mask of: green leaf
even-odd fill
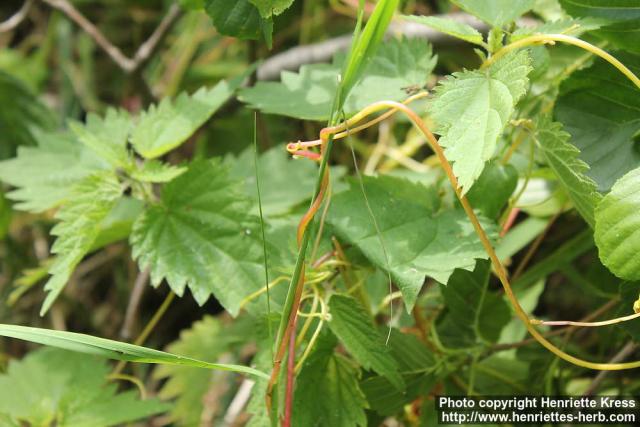
[[[587,31],[595,30],[601,26],[596,20],[590,19],[571,19],[567,18],[554,21],[546,22],[534,27],[521,27],[515,30],[510,36],[509,40],[513,42],[535,34],[557,34],[559,33],[577,36]]]
[[[265,27],[268,27],[268,21],[262,18],[257,7],[248,0],[238,0],[234,1],[222,0],[205,0],[205,10],[211,19],[218,32],[224,35],[235,37],[242,39],[259,39],[264,33],[267,40],[271,37],[272,28],[268,28],[265,33]]]
[[[42,130],[52,130],[55,126],[55,120],[53,115],[31,92],[23,83],[4,71],[0,71],[0,102],[4,105],[12,108],[0,108],[0,159],[5,159],[14,156],[16,147],[22,145],[34,145],[36,139],[33,133],[34,128]]]
[[[154,159],[146,161],[138,168],[133,170],[130,174],[132,178],[142,182],[157,183],[164,183],[172,180],[186,171],[186,167],[176,166],[170,165]]]
[[[294,0],[248,0],[259,9],[260,15],[264,18],[269,18],[275,15],[279,15],[287,9],[293,4]]]
[[[84,144],[93,151],[100,157],[106,160],[114,167],[127,167],[131,162],[129,154],[126,147],[129,134],[132,124],[131,116],[123,110],[108,109],[104,118],[102,118],[94,114],[89,114],[84,125],[77,122],[71,122],[69,126],[80,142]]]
[[[482,172],[485,162],[493,156],[498,139],[511,116],[517,101],[525,93],[528,82],[527,75],[531,70],[529,54],[525,49],[514,54],[510,54],[497,61],[485,70],[457,72],[440,83],[436,89],[435,97],[429,105],[429,111],[433,119],[437,124],[437,131],[441,136],[439,142],[445,149],[445,153],[449,161],[453,163],[453,170],[458,179],[463,192],[467,191]]]
[[[411,310],[427,275],[445,285],[456,268],[473,270],[477,259],[483,259],[487,257],[470,223],[461,209],[438,209],[436,188],[426,188],[419,184],[413,184],[403,179],[388,177],[373,178],[364,177],[365,192],[381,233],[388,256],[391,276],[402,292],[407,310]],[[358,184],[352,181],[350,190],[338,194],[333,197],[328,221],[334,228],[339,237],[354,245],[377,267],[386,270],[387,264],[379,237]],[[492,227],[483,222],[492,235]]]
[[[19,147],[17,157],[12,159],[0,162],[0,180],[17,188],[7,194],[8,198],[16,201],[15,208],[38,213],[58,206],[71,196],[74,185],[96,171],[107,168],[107,164],[90,150],[73,138],[63,134],[35,132],[38,143],[38,147]]]
[[[4,239],[8,232],[11,221],[12,213],[11,206],[9,202],[5,197],[4,193],[0,187],[0,240]]]
[[[536,127],[537,141],[548,164],[554,171],[567,191],[576,209],[593,229],[595,224],[594,211],[602,197],[597,190],[597,184],[584,173],[590,169],[588,165],[578,158],[580,151],[574,146],[568,142],[570,137],[568,133],[564,132],[560,123],[552,122],[549,117],[545,116],[537,122]]]
[[[516,169],[510,165],[503,165],[496,162],[492,162],[487,165],[478,179],[467,195],[469,201],[474,209],[478,210],[487,218],[497,219],[502,210],[515,190],[518,182],[518,174]]]
[[[370,317],[358,301],[347,295],[333,295],[328,303],[331,316],[330,328],[346,348],[364,369],[372,370],[388,379],[395,388],[401,390],[406,386],[398,371],[396,364],[385,344],[385,340],[374,325]]]
[[[640,19],[640,5],[637,0],[560,0],[560,3],[566,12],[575,17],[588,17],[601,18],[610,22],[636,19]]]
[[[640,167],[629,172],[617,181],[598,205],[595,212],[595,241],[599,251],[599,256],[603,264],[615,275],[626,280],[640,280],[640,260],[638,256],[640,249],[640,238],[637,232],[640,227]]]
[[[535,4],[535,0],[450,0],[464,10],[491,25],[497,27],[502,27],[514,21],[524,14],[531,10]]]
[[[561,85],[561,95],[558,99],[554,110],[556,119],[561,122],[572,137],[571,141],[581,152],[580,158],[588,164],[590,169],[585,173],[598,184],[599,191],[607,192],[618,178],[640,165],[640,152],[636,149],[634,139],[640,129],[640,90],[615,68],[599,58],[591,67],[574,73]],[[615,56],[635,73],[640,74],[640,57],[618,51]]]
[[[491,292],[489,288],[490,266],[489,261],[480,261],[474,271],[456,270],[449,280],[446,287],[440,287],[448,311],[445,319],[439,327],[445,332],[439,332],[442,340],[453,346],[468,346],[479,340],[488,343],[496,342],[499,338],[501,330],[511,319],[511,311],[509,306],[503,298],[498,294]]]
[[[162,100],[159,105],[152,105],[146,112],[142,113],[136,126],[131,134],[131,142],[134,148],[139,154],[148,159],[160,157],[183,143],[219,109],[230,97],[236,88],[231,84],[223,81],[212,88],[202,88],[192,95],[183,93],[174,100],[166,99]]]
[[[328,119],[333,99],[338,86],[337,76],[340,72],[345,54],[337,54],[332,64],[321,64],[303,65],[297,73],[286,71],[282,72],[281,82],[259,82],[253,87],[240,90],[240,100],[265,113],[283,115],[300,119],[324,121]],[[429,44],[419,39],[393,39],[382,45],[370,61],[367,70],[345,101],[344,110],[346,115],[351,115],[370,104],[382,100],[404,100],[407,96],[406,88],[420,88],[424,86],[436,62]]]
[[[413,15],[411,16],[405,16],[405,19],[428,26],[438,31],[477,45],[484,46],[484,43],[482,34],[474,28],[465,23],[454,21],[449,19],[432,16]]]
[[[150,267],[152,285],[157,286],[165,279],[176,294],[182,296],[187,285],[197,302],[202,305],[213,294],[232,315],[236,316],[242,299],[263,285],[263,257],[257,218],[248,214],[249,204],[247,198],[242,194],[240,182],[230,179],[227,168],[217,160],[200,160],[192,163],[187,171],[166,185],[163,190],[160,202],[149,207],[135,223],[131,237],[132,253],[142,269]]]
[[[117,384],[107,382],[110,368],[104,361],[88,356],[55,349],[45,348],[30,353],[21,360],[10,362],[7,372],[0,375],[0,415],[4,414],[18,425],[46,426],[51,425],[62,427],[103,427],[119,425],[146,418],[166,411],[170,407],[155,399],[138,400],[135,390],[117,394]]]
[[[49,292],[42,306],[41,315],[47,312],[66,284],[77,265],[91,249],[101,230],[101,223],[105,219],[121,196],[124,190],[114,173],[105,171],[91,175],[76,185],[72,191],[70,200],[56,213],[56,219],[60,221],[50,232],[57,237],[51,251],[57,256],[49,271],[52,276],[45,285],[45,290]]]
[[[72,332],[52,330],[14,325],[0,324],[0,336],[8,337],[73,351],[80,353],[90,354],[110,359],[141,363],[178,365],[210,369],[215,369],[243,373],[263,378],[269,378],[265,373],[248,367],[236,365],[211,363],[191,358],[122,342]]]
[[[358,369],[348,360],[342,356],[334,353],[332,348],[319,348],[308,358],[296,380],[296,387],[294,396],[292,425],[299,426],[334,427],[363,427],[367,425],[367,420],[364,409],[367,408],[367,402],[358,384],[360,374]],[[309,396],[318,396],[318,399],[310,399]]]
[[[215,378],[213,373],[209,375],[205,374],[199,369],[190,367],[169,365],[159,365],[154,372],[153,377],[159,380],[167,379],[159,393],[159,397],[165,400],[176,399],[171,410],[172,420],[186,426],[199,425],[202,419],[202,413],[205,408],[203,400],[210,389]],[[220,320],[210,316],[206,316],[201,320],[196,322],[188,329],[181,332],[180,339],[169,345],[167,349],[170,353],[187,354],[202,360],[216,360],[229,351],[231,344],[240,344],[247,341],[251,334],[251,330],[247,327],[239,328],[237,322],[230,325],[223,324]],[[250,322],[243,322],[248,326]]]

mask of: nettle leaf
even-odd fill
[[[486,218],[496,219],[517,187],[518,179],[518,173],[514,166],[508,165],[503,165],[495,161],[488,164],[483,171],[478,180],[467,194],[468,199],[474,209],[479,210]]]
[[[436,130],[441,136],[438,143],[445,148],[447,159],[453,163],[453,170],[458,179],[463,192],[467,192],[482,172],[486,161],[493,156],[498,139],[513,113],[515,104],[526,91],[528,81],[527,76],[531,69],[528,51],[523,50],[516,53],[505,56],[485,70],[466,71],[455,73],[437,86],[435,97],[429,105],[429,111],[437,126]]]
[[[52,276],[45,285],[45,290],[49,291],[41,310],[41,315],[47,312],[66,284],[77,265],[91,249],[101,230],[101,223],[106,218],[122,195],[124,188],[120,183],[114,173],[105,171],[93,174],[80,182],[73,188],[68,201],[56,214],[56,219],[61,221],[53,227],[50,234],[58,236],[50,252],[57,255],[54,262],[49,271]]]
[[[12,108],[0,108],[0,159],[12,157],[15,153],[16,146],[25,145],[34,145],[36,140],[33,134],[33,128],[44,130],[52,130],[55,126],[55,119],[51,111],[45,107],[27,87],[20,81],[4,71],[0,71],[0,102]]]
[[[287,9],[293,4],[294,0],[248,0],[257,7],[260,13],[263,18],[269,18],[274,15],[279,15]]]
[[[153,183],[164,183],[172,180],[186,171],[186,167],[170,165],[154,159],[143,162],[141,166],[131,171],[131,177],[139,181]]]
[[[538,34],[567,34],[576,36],[588,31],[594,30],[600,27],[600,23],[598,21],[591,19],[580,19],[582,18],[574,19],[567,18],[546,22],[537,26],[527,26],[518,28],[510,34],[509,39],[512,42],[519,40],[531,35]]]
[[[139,400],[136,391],[117,393],[117,383],[108,383],[107,378],[111,368],[105,361],[94,357],[51,348],[43,348],[30,353],[20,361],[11,361],[6,374],[0,374],[0,415],[4,414],[16,425],[55,425],[61,427],[103,427],[120,425],[142,419],[167,411],[169,406],[155,399]]]
[[[509,306],[502,296],[489,290],[490,262],[486,261],[480,261],[473,272],[462,270],[456,270],[449,280],[446,287],[442,286],[441,291],[448,311],[443,323],[439,325],[441,338],[449,345],[456,346],[472,345],[475,341],[479,340],[489,343],[495,342],[499,339],[502,328],[508,324],[511,319],[511,311]]]
[[[205,10],[211,19],[218,32],[224,35],[235,37],[242,39],[258,39],[264,34],[266,39],[269,40],[272,32],[272,26],[269,21],[262,18],[259,9],[248,0],[238,0],[234,1],[222,0],[205,0]]]
[[[445,285],[456,268],[473,270],[477,259],[485,259],[487,256],[470,223],[461,209],[437,209],[437,189],[424,187],[399,178],[385,177],[374,178],[364,177],[364,184],[366,195],[380,230],[389,260],[390,272],[393,280],[402,292],[407,310],[411,310],[427,276]],[[351,189],[333,196],[328,220],[339,237],[354,245],[376,266],[383,270],[387,270],[387,262],[377,233],[358,183],[351,182]],[[483,222],[491,235],[494,231],[493,227]]]
[[[537,141],[548,164],[554,171],[567,191],[576,209],[591,227],[595,226],[594,211],[602,197],[597,190],[597,184],[585,173],[589,170],[589,166],[579,158],[580,151],[569,142],[570,135],[562,129],[562,124],[552,121],[546,116],[537,122],[536,127]]]
[[[589,17],[600,18],[609,21],[619,21],[636,19],[640,19],[640,4],[635,0],[560,0],[560,3],[566,12],[575,17]]]
[[[368,406],[364,395],[359,387],[360,372],[349,360],[342,356],[333,352],[333,346],[316,349],[304,364],[296,380],[296,387],[294,396],[292,425],[299,426],[334,427],[363,427],[367,425],[365,410]],[[318,399],[310,399],[309,396],[318,396]]]
[[[482,46],[485,45],[482,34],[474,28],[467,24],[435,16],[421,16],[413,15],[411,16],[405,16],[405,19],[421,24],[425,25],[445,34],[458,38],[462,40]]]
[[[598,184],[598,189],[603,192],[608,191],[617,179],[640,165],[640,153],[635,147],[634,138],[640,129],[640,90],[615,68],[599,58],[591,67],[574,73],[561,85],[561,93],[554,110],[556,119],[564,124],[565,128],[572,136],[571,142],[582,152],[580,156],[591,168],[585,173]],[[614,55],[637,75],[640,71],[640,57],[622,52],[618,52]]]
[[[19,147],[17,157],[0,162],[0,180],[17,188],[7,194],[8,198],[17,202],[15,208],[37,213],[58,206],[70,197],[73,186],[97,170],[108,168],[108,164],[101,159],[93,152],[81,144],[76,139],[64,134],[35,132],[38,145],[34,147]]]
[[[364,369],[372,370],[388,379],[396,389],[404,389],[405,384],[398,371],[398,367],[385,344],[385,340],[381,333],[375,327],[370,317],[358,301],[347,295],[333,295],[329,302],[329,308],[331,315],[330,328],[349,352]]]
[[[362,77],[347,97],[344,107],[345,114],[351,115],[370,104],[382,100],[401,100],[407,97],[406,88],[420,88],[424,86],[436,62],[430,45],[422,39],[393,39],[381,45],[371,59]],[[332,64],[321,64],[303,65],[297,73],[285,71],[281,75],[281,82],[259,82],[253,87],[240,90],[240,100],[265,113],[282,115],[307,120],[324,121],[328,119],[332,102],[338,86],[338,77],[341,72],[345,56],[341,53],[335,56]]]
[[[153,377],[159,380],[167,379],[158,396],[164,400],[176,399],[170,413],[173,421],[185,426],[199,425],[202,419],[202,413],[204,409],[204,399],[207,393],[211,388],[215,373],[206,373],[197,368],[173,365],[159,365],[154,372]],[[239,328],[237,322],[230,325],[223,324],[220,320],[210,316],[206,316],[201,320],[194,323],[190,329],[184,330],[180,333],[180,339],[168,345],[167,351],[176,354],[188,354],[192,357],[204,360],[216,360],[226,352],[228,352],[231,345],[245,342],[251,334],[250,328]],[[248,321],[243,324],[250,326]]]
[[[263,285],[263,259],[258,220],[248,213],[249,202],[241,190],[241,182],[233,180],[229,177],[227,168],[218,160],[200,160],[191,163],[187,171],[163,187],[161,200],[156,204],[148,207],[134,225],[131,236],[132,252],[142,270],[150,266],[152,285],[157,286],[165,279],[176,294],[182,296],[187,285],[197,302],[203,305],[212,293],[234,317],[238,312],[241,300]]]
[[[132,124],[131,116],[123,110],[108,109],[104,118],[91,114],[87,116],[86,123],[71,122],[69,126],[80,142],[84,144],[92,150],[100,157],[106,160],[114,167],[127,167],[131,161],[126,147],[129,134]]]
[[[637,232],[640,227],[640,167],[627,173],[614,184],[610,191],[602,200],[597,207],[595,213],[595,229],[594,238],[599,251],[599,255],[602,262],[610,271],[620,278],[628,280],[640,280],[640,259],[637,255],[640,251],[640,237]]]
[[[148,159],[156,158],[161,156],[182,144],[220,108],[230,97],[235,89],[234,84],[223,81],[212,88],[202,88],[192,95],[181,94],[174,100],[164,99],[157,106],[153,105],[146,111],[142,113],[131,135],[131,142],[134,148],[139,154]]]
[[[518,18],[532,9],[535,4],[535,0],[450,0],[464,10],[491,25],[497,27],[502,27],[514,21]]]

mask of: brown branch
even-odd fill
[[[33,0],[26,0],[23,4],[21,8],[13,15],[6,20],[0,23],[0,33],[10,31],[17,27],[26,17],[33,3]]]
[[[135,280],[133,288],[126,311],[125,318],[120,333],[120,338],[126,340],[130,339],[132,327],[133,327],[143,294],[150,276],[150,267],[139,273]]]
[[[102,48],[121,69],[128,73],[132,73],[139,69],[149,59],[171,27],[175,23],[182,13],[180,7],[175,4],[172,5],[158,26],[147,40],[139,46],[136,52],[132,58],[127,57],[118,47],[111,43],[103,33],[91,22],[83,15],[67,0],[41,0],[44,2],[63,13],[70,19],[76,23],[80,28],[93,38],[96,43]]]
[[[615,355],[614,355],[610,361],[610,363],[616,363],[621,362],[628,358],[637,348],[637,344],[633,342],[629,342]],[[584,393],[583,396],[592,396],[597,390],[608,375],[612,371],[600,371],[596,376],[590,385]]]

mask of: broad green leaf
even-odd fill
[[[248,0],[257,7],[260,13],[263,18],[269,18],[274,15],[279,15],[287,9],[293,4],[294,0]]]
[[[636,0],[560,0],[560,3],[566,12],[575,17],[589,17],[600,18],[611,22],[638,19],[640,18],[640,3]]]
[[[398,391],[404,389],[405,385],[394,360],[385,344],[385,340],[381,333],[377,330],[370,317],[358,301],[349,296],[337,294],[332,296],[329,302],[329,310],[331,315],[330,328],[350,353],[364,369],[372,370],[388,379]]]
[[[527,75],[531,69],[529,54],[525,49],[514,54],[507,55],[484,70],[457,72],[440,83],[436,89],[435,97],[429,105],[429,111],[437,126],[436,130],[441,136],[438,143],[445,148],[446,157],[453,165],[453,170],[458,179],[463,192],[467,192],[482,172],[486,161],[493,156],[498,139],[511,116],[517,101],[525,93],[528,82]]]
[[[130,174],[132,178],[142,182],[157,183],[164,183],[172,180],[186,171],[186,168],[181,166],[175,166],[164,163],[155,159],[146,161],[138,168],[132,170]]]
[[[318,348],[310,355],[296,379],[296,387],[294,397],[292,426],[340,427],[363,427],[367,425],[367,420],[364,409],[368,407],[366,400],[358,385],[360,374],[359,369],[343,356],[333,353],[333,347]],[[314,400],[309,396],[318,396]]]
[[[51,231],[57,238],[50,252],[57,255],[54,262],[49,271],[51,277],[45,285],[45,290],[49,292],[42,306],[41,315],[47,312],[66,284],[77,265],[91,249],[101,230],[101,223],[111,211],[122,194],[124,189],[113,172],[99,172],[88,177],[76,185],[72,191],[70,199],[56,214],[56,219],[60,221]]]
[[[19,425],[29,425],[38,426],[55,425],[61,427],[103,427],[120,425],[152,416],[166,411],[170,407],[155,399],[139,400],[135,390],[117,394],[117,385],[113,383],[109,384],[107,378],[111,369],[104,361],[90,356],[49,348],[43,348],[30,353],[19,361],[11,361],[6,374],[0,374],[0,412]]]
[[[132,253],[142,269],[150,267],[152,285],[157,286],[165,279],[176,294],[182,296],[187,285],[197,302],[202,305],[213,294],[234,317],[238,312],[241,300],[263,285],[263,256],[257,219],[248,214],[249,204],[241,189],[241,182],[230,179],[227,168],[217,160],[200,160],[192,163],[187,171],[163,187],[161,200],[147,209],[134,225],[131,237]]]
[[[627,316],[635,313],[636,312],[634,308],[637,300],[640,298],[640,282],[632,282],[624,281],[618,286],[618,291],[620,298],[619,310],[617,315],[618,317]],[[635,319],[635,320],[623,322],[618,325],[621,328],[631,336],[636,342],[640,340],[640,319]]]
[[[157,380],[167,379],[158,395],[164,400],[176,399],[170,413],[173,421],[185,426],[199,425],[202,419],[202,413],[205,408],[204,401],[207,393],[211,388],[215,373],[207,374],[197,368],[171,365],[159,365],[153,375]],[[210,316],[206,316],[201,320],[196,322],[188,329],[182,331],[179,339],[168,346],[167,351],[179,354],[187,354],[202,360],[216,360],[229,350],[231,345],[244,343],[250,338],[251,329],[239,327],[238,322],[228,325],[223,324],[220,320]],[[243,325],[250,325],[248,321]]]
[[[97,170],[108,168],[108,164],[75,139],[63,134],[35,132],[38,143],[38,147],[19,147],[17,157],[0,162],[0,180],[17,188],[7,194],[8,198],[16,201],[15,208],[38,213],[58,206],[70,197],[73,186]]]
[[[640,248],[640,238],[637,232],[640,227],[640,167],[627,173],[614,184],[610,191],[601,201],[598,205],[595,212],[595,241],[598,248],[601,261],[615,275],[626,280],[640,280],[640,259],[638,255]]]
[[[338,86],[338,76],[345,58],[343,54],[337,54],[332,64],[321,64],[303,65],[297,73],[286,71],[282,72],[281,82],[259,82],[253,87],[240,90],[239,98],[253,108],[258,109],[265,113],[283,115],[308,120],[324,121],[328,119],[333,99]],[[381,46],[370,60],[367,70],[346,99],[344,107],[345,114],[351,115],[370,104],[382,100],[401,100],[407,97],[406,88],[420,88],[424,86],[436,62],[429,44],[421,39],[393,39]]]
[[[235,37],[242,39],[259,39],[264,33],[267,40],[271,37],[271,29],[268,22],[260,16],[260,12],[257,7],[248,0],[237,0],[233,1],[225,0],[205,0],[205,10],[211,19],[218,32],[224,35]]]
[[[489,343],[498,341],[502,328],[511,320],[511,311],[508,305],[501,295],[493,292],[489,289],[490,265],[489,261],[480,261],[474,271],[456,270],[448,281],[447,286],[442,286],[441,290],[447,310],[447,316],[440,326],[441,330],[439,334],[446,345],[459,346],[469,346],[478,340]]]
[[[488,257],[462,209],[437,209],[437,189],[424,187],[399,178],[384,177],[378,178],[364,177],[365,192],[379,228],[389,260],[390,273],[395,283],[402,292],[407,309],[411,310],[427,276],[445,285],[454,270],[458,268],[473,270],[477,260]],[[339,237],[354,245],[378,268],[387,269],[386,257],[359,185],[352,181],[350,190],[338,194],[333,197],[328,220]],[[485,223],[485,227],[492,235],[493,229]]]
[[[269,378],[265,373],[248,367],[236,365],[211,363],[188,357],[174,354],[139,346],[84,334],[14,325],[0,324],[0,336],[13,338],[68,350],[80,353],[90,354],[110,359],[141,363],[178,365],[210,369],[216,369],[243,373],[263,378]]]
[[[5,197],[4,193],[0,187],[0,240],[4,239],[9,229],[10,224],[11,220],[12,214],[11,206],[9,202]]]
[[[260,180],[262,207],[265,216],[279,215],[287,213],[293,208],[308,200],[313,192],[317,174],[317,166],[305,159],[293,159],[281,146],[277,146],[260,155],[258,162],[258,169],[260,173]],[[246,150],[235,159],[231,158],[225,159],[225,163],[231,166],[230,173],[231,177],[244,180],[246,192],[255,200],[254,213],[258,213],[255,171],[247,165],[253,165],[253,150]],[[332,177],[341,176],[344,172],[344,168],[332,168]]]
[[[12,107],[0,109],[0,159],[5,159],[15,155],[16,146],[27,145],[34,145],[36,141],[33,131],[34,128],[44,130],[52,130],[55,125],[54,116],[31,92],[23,83],[4,71],[0,71],[0,101],[3,105]]]
[[[114,167],[127,167],[131,162],[129,154],[126,147],[129,134],[132,124],[131,118],[127,112],[123,110],[108,109],[103,119],[95,114],[89,114],[84,125],[77,122],[70,122],[70,128],[76,136],[78,140],[95,152],[98,156],[106,160]]]
[[[601,26],[596,20],[585,18],[587,19],[571,19],[567,18],[554,21],[549,21],[534,27],[521,27],[517,29],[509,36],[509,40],[513,42],[534,34],[556,34],[560,33],[577,36],[587,31],[595,30]]]
[[[474,28],[464,23],[459,22],[435,16],[423,16],[414,15],[410,16],[406,16],[404,19],[428,26],[438,31],[463,40],[472,43],[482,46],[484,45],[483,37],[481,33]]]
[[[235,87],[226,81],[222,81],[212,88],[202,88],[192,95],[182,93],[174,100],[164,99],[157,106],[153,105],[146,111],[142,113],[131,135],[131,142],[135,150],[144,157],[148,159],[156,158],[161,156],[182,144],[220,108],[233,94]]]
[[[535,0],[450,0],[464,10],[491,25],[497,27],[502,27],[514,21],[524,14],[531,10],[535,4]]]
[[[607,192],[618,178],[640,165],[640,153],[636,148],[635,138],[640,128],[640,90],[611,65],[603,60],[597,59],[593,66],[574,73],[561,85],[561,94],[555,106],[555,118],[562,123],[571,136],[571,141],[581,152],[580,158],[591,167],[585,173],[598,184],[598,191]],[[640,74],[640,57],[618,51],[615,56],[634,72]]]
[[[142,212],[144,207],[144,203],[136,198],[125,196],[119,199],[111,210],[101,223],[99,233],[92,245],[91,251],[97,250],[117,241],[128,239],[132,229],[133,224],[137,218]]]
[[[608,25],[593,33],[597,36],[609,42],[618,49],[639,55],[640,53],[640,18],[637,19],[619,22],[609,25]]]
[[[467,194],[468,199],[474,209],[479,210],[486,218],[496,219],[509,200],[516,188],[518,180],[518,174],[516,169],[510,165],[503,165],[496,162],[492,162],[487,165],[475,184]]]
[[[419,338],[414,335],[402,333],[394,328],[391,332],[388,344],[390,351],[407,386],[405,390],[396,390],[386,377],[378,376],[370,376],[361,381],[360,386],[367,398],[370,407],[382,416],[391,416],[401,411],[403,406],[411,402],[420,396],[427,395],[435,384],[441,374],[433,354]]]
[[[594,215],[595,208],[602,197],[598,192],[596,183],[584,173],[589,169],[588,165],[578,158],[580,151],[569,142],[570,135],[562,129],[562,125],[551,121],[548,117],[543,117],[536,125],[536,131],[537,141],[548,164],[552,168],[567,191],[575,207],[589,225],[593,228],[595,224]]]
[[[205,0],[179,0],[179,4],[184,8],[190,10],[200,10],[204,8],[204,4]]]

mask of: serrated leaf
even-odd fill
[[[260,13],[263,18],[269,18],[275,15],[279,15],[287,9],[293,4],[294,0],[248,0],[257,7]]]
[[[30,353],[20,361],[11,361],[6,374],[0,374],[0,412],[19,425],[53,425],[64,427],[103,427],[119,425],[148,417],[165,411],[170,407],[155,399],[138,400],[135,390],[117,394],[117,384],[106,382],[110,367],[103,361],[90,356],[73,353],[57,349],[45,348]]]
[[[234,92],[235,88],[229,83],[222,81],[212,88],[202,88],[192,95],[182,93],[174,100],[164,99],[157,106],[153,105],[146,111],[142,113],[131,135],[131,142],[134,148],[139,154],[148,159],[159,157],[182,144],[224,104]]]
[[[428,26],[438,31],[465,41],[479,45],[484,47],[484,43],[482,34],[474,28],[464,23],[455,21],[448,19],[435,16],[421,16],[414,15],[410,16],[406,16],[404,19]]]
[[[554,108],[555,118],[562,123],[571,136],[571,141],[581,152],[580,158],[586,162],[591,168],[585,173],[598,184],[598,191],[607,192],[617,179],[640,165],[640,153],[636,148],[634,139],[640,129],[640,90],[609,63],[599,59],[591,67],[574,73],[561,85],[561,93]],[[640,74],[640,56],[622,52],[614,52],[615,56],[635,73]]]
[[[91,249],[100,232],[102,222],[107,216],[123,193],[124,189],[113,172],[99,172],[88,177],[75,186],[72,191],[70,200],[57,212],[56,219],[60,221],[51,231],[57,238],[50,252],[57,255],[54,262],[49,271],[52,276],[45,285],[44,289],[49,292],[42,306],[41,315],[47,312],[66,284],[77,265]]]
[[[451,277],[446,287],[442,286],[441,290],[448,312],[446,317],[441,325],[439,334],[445,343],[452,346],[469,346],[478,340],[488,343],[496,342],[499,338],[501,330],[511,320],[511,311],[509,306],[500,295],[489,291],[490,263],[486,261],[479,261],[474,271],[456,270]]]
[[[252,368],[238,365],[211,363],[188,357],[165,352],[135,345],[78,333],[37,328],[15,325],[0,324],[0,336],[13,338],[81,353],[89,354],[105,358],[140,363],[164,364],[223,370],[248,374],[263,378],[269,378],[265,373]]]
[[[234,1],[222,0],[205,0],[205,10],[211,19],[218,32],[224,35],[235,37],[242,39],[259,39],[263,33],[267,41],[271,36],[272,27],[266,34],[265,27],[268,26],[268,22],[262,18],[257,7],[248,0],[238,0]]]
[[[479,210],[486,218],[496,219],[517,187],[518,179],[518,174],[516,169],[509,164],[503,165],[496,162],[491,162],[485,168],[475,184],[468,193],[467,197],[473,208]]]
[[[368,407],[366,400],[358,384],[360,374],[357,368],[348,360],[342,356],[334,353],[332,348],[323,348],[315,351],[305,363],[296,380],[296,387],[294,396],[292,425],[299,426],[334,427],[363,427],[367,425],[367,420],[364,409]],[[320,396],[320,399],[310,399],[309,396]]]
[[[568,18],[547,22],[534,27],[521,27],[515,30],[510,36],[510,41],[513,42],[535,34],[556,34],[560,33],[577,36],[587,31],[595,30],[601,26],[596,20],[590,19],[572,19]]]
[[[55,120],[52,112],[45,107],[23,83],[4,71],[0,71],[0,101],[4,105],[10,105],[11,108],[0,108],[0,159],[5,159],[14,156],[16,147],[22,145],[34,145],[36,141],[33,131],[34,128],[44,130],[52,130],[55,126]]]
[[[640,237],[637,232],[640,228],[640,167],[627,173],[614,184],[610,191],[601,201],[598,205],[595,212],[595,229],[594,238],[599,251],[599,256],[603,264],[615,275],[626,280],[640,280],[640,259],[637,255],[640,251]]]
[[[329,302],[329,310],[331,315],[330,328],[350,353],[364,369],[372,370],[388,379],[395,388],[399,390],[403,389],[405,385],[394,360],[385,344],[384,338],[375,327],[366,311],[355,299],[349,296],[336,294],[332,296]]]
[[[159,393],[159,397],[165,400],[175,399],[171,412],[172,420],[186,426],[199,425],[202,419],[202,412],[205,407],[203,399],[212,385],[212,381],[215,377],[204,374],[200,369],[181,366],[161,365],[155,369],[153,376],[158,380],[167,379]],[[206,316],[201,320],[193,323],[190,329],[183,330],[180,334],[180,338],[167,347],[168,352],[180,354],[187,354],[202,360],[216,360],[224,353],[228,351],[231,345],[246,342],[252,331],[247,327],[238,327],[237,322],[231,325],[225,325],[220,320],[210,316]],[[244,325],[251,326],[247,321]]]
[[[491,25],[497,27],[503,27],[507,24],[512,22],[532,9],[535,4],[535,0],[450,0],[464,10]]]
[[[146,161],[138,168],[135,169],[130,173],[131,177],[139,181],[153,183],[164,183],[172,180],[186,171],[186,167],[170,165],[154,159]]]
[[[131,161],[126,147],[129,134],[132,124],[131,116],[125,110],[117,110],[109,108],[103,118],[91,113],[87,116],[86,123],[71,122],[69,126],[80,142],[84,144],[93,151],[100,157],[106,160],[114,167],[127,167]]]
[[[43,133],[36,130],[35,135],[38,142],[37,147],[19,147],[17,157],[0,162],[0,180],[17,188],[7,194],[8,198],[16,201],[15,208],[38,213],[57,206],[70,197],[73,186],[97,170],[108,168],[108,164],[98,157],[90,150],[68,135],[55,133]]]
[[[150,267],[152,285],[157,286],[165,279],[176,294],[182,296],[187,285],[197,302],[202,305],[213,294],[234,317],[238,312],[241,300],[263,285],[263,257],[257,218],[248,214],[248,199],[242,194],[240,182],[230,179],[227,169],[217,160],[200,160],[192,163],[186,172],[166,185],[163,190],[160,202],[149,207],[135,223],[131,237],[132,253],[142,269]]]
[[[597,184],[584,173],[590,169],[588,165],[578,158],[580,151],[569,142],[570,135],[564,131],[560,123],[552,122],[548,116],[537,121],[536,130],[537,141],[548,164],[554,171],[567,191],[576,209],[591,227],[595,226],[594,211],[602,197],[597,190]]]
[[[635,0],[560,0],[560,3],[566,12],[575,17],[591,17],[604,19],[608,21],[619,21],[636,19],[640,18],[640,4]]]
[[[297,73],[282,71],[281,82],[259,82],[253,87],[240,90],[240,100],[265,113],[283,115],[300,119],[324,121],[328,119],[332,101],[338,86],[338,79],[344,60],[344,54],[337,54],[332,64],[321,64],[303,65]],[[419,88],[424,86],[436,62],[429,44],[419,39],[393,39],[383,44],[371,59],[365,73],[346,99],[344,107],[345,114],[351,115],[370,104],[382,100],[401,100],[407,97],[406,88]]]
[[[486,70],[468,71],[455,73],[439,84],[434,98],[429,105],[429,111],[437,126],[436,130],[441,136],[438,143],[444,147],[447,159],[453,163],[453,170],[464,193],[470,188],[482,172],[485,162],[493,156],[498,139],[511,116],[517,101],[525,93],[528,82],[527,75],[531,70],[529,54],[525,49],[514,54],[510,54],[497,61]]]
[[[437,200],[437,189],[414,185],[403,179],[388,177],[373,178],[365,176],[364,185],[366,195],[380,230],[389,260],[390,272],[394,282],[402,292],[407,310],[411,310],[427,275],[445,285],[456,268],[473,270],[477,259],[483,259],[487,257],[470,223],[461,209],[446,209],[438,211],[432,200]],[[338,194],[333,197],[327,221],[333,226],[338,236],[357,247],[374,265],[383,270],[387,269],[386,258],[359,185],[352,181],[350,190]],[[494,230],[483,221],[491,235]]]

